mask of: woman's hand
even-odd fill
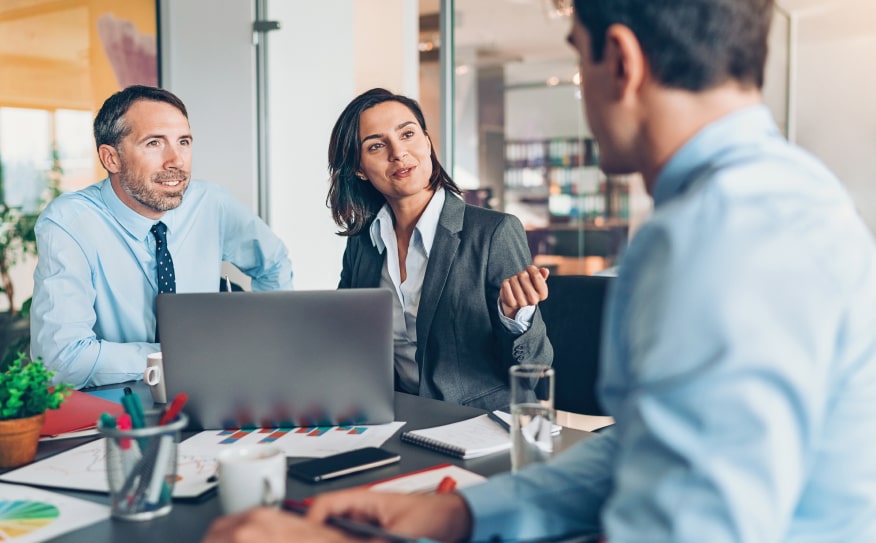
[[[550,271],[546,268],[539,268],[531,264],[524,270],[504,280],[500,292],[499,298],[504,315],[509,318],[514,319],[520,308],[532,305],[536,305],[548,297],[548,289],[546,281]]]

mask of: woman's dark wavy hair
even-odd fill
[[[423,113],[417,101],[381,88],[374,88],[359,95],[348,104],[333,127],[328,151],[330,186],[326,201],[332,212],[333,219],[342,229],[337,233],[342,236],[356,235],[369,226],[385,202],[385,197],[368,182],[355,176],[360,171],[361,143],[359,138],[361,114],[366,110],[379,104],[390,101],[398,102],[407,107],[415,116],[423,132],[429,137]],[[433,144],[431,150],[432,174],[429,187],[435,189],[441,187],[455,194],[462,192],[439,162]]]
[[[763,84],[768,38],[774,6],[774,0],[574,0],[575,15],[591,36],[592,61],[597,62],[602,60],[607,28],[614,24],[621,24],[631,29],[639,41],[656,79],[665,86],[696,92],[711,88],[733,79],[745,85],[753,85],[760,89]]]

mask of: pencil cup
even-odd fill
[[[136,521],[147,520],[168,514],[172,508],[172,494],[177,472],[177,446],[181,431],[188,423],[187,415],[180,413],[175,420],[164,425],[157,424],[163,410],[150,410],[145,413],[145,425],[141,428],[130,429],[108,428],[100,421],[98,425],[99,432],[106,438],[106,463],[108,483],[110,491],[112,516],[118,519]]]
[[[545,365],[513,365],[509,371],[511,395],[510,399],[512,452],[511,450],[512,471],[516,471],[531,463],[544,461],[552,456],[554,449],[554,438],[553,425],[556,417],[554,407],[554,369]]]

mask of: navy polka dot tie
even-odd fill
[[[175,281],[174,268],[172,258],[168,249],[166,235],[167,231],[167,227],[163,222],[159,222],[152,226],[151,230],[156,240],[157,273],[158,287],[158,293],[175,293]]]
[[[158,222],[150,229],[156,240],[157,273],[158,293],[175,293],[175,276],[172,258],[168,249],[166,233],[167,233],[167,226],[162,222]],[[155,342],[160,342],[160,339],[156,322]]]

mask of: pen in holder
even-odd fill
[[[112,516],[124,520],[146,520],[165,515],[171,511],[173,486],[176,480],[177,462],[177,447],[181,430],[188,425],[188,417],[181,412],[174,420],[164,425],[157,424],[163,410],[150,410],[145,412],[145,425],[141,428],[131,428],[122,418],[115,427],[102,420],[98,424],[98,430],[106,439],[106,461],[108,484],[110,490]]]

